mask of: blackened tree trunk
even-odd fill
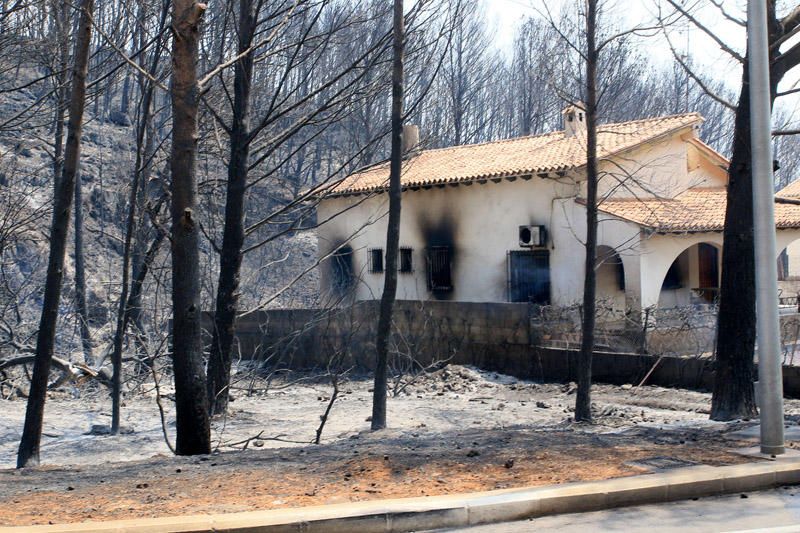
[[[586,104],[587,180],[585,261],[585,272],[582,314],[582,339],[578,370],[578,387],[576,395],[575,414],[575,421],[592,421],[591,404],[592,362],[593,357],[596,314],[596,267],[597,245],[597,198],[598,176],[596,120],[597,122],[597,98],[596,83],[597,63],[596,30],[597,0],[588,0],[586,4],[586,39],[587,43],[586,58]]]
[[[146,252],[143,255],[142,260],[137,269],[132,272],[132,277],[129,294],[128,303],[126,310],[129,315],[128,322],[137,328],[136,336],[140,335],[140,328],[136,321],[139,318],[136,313],[141,310],[141,298],[145,280],[166,236],[166,232],[160,228],[156,228],[156,233]]]
[[[66,1],[57,0],[52,3],[53,24],[57,37],[59,60],[58,64],[56,98],[54,154],[54,189],[56,191],[63,172],[64,158],[64,144],[63,139],[68,93],[69,71],[69,44],[70,8]],[[88,308],[86,301],[85,264],[83,249],[82,189],[80,176],[76,176],[74,206],[74,249],[75,259],[74,263],[75,301],[78,326],[85,363],[90,366],[94,364],[92,340],[89,327]]]
[[[728,420],[753,417],[757,414],[753,383],[753,359],[756,331],[755,300],[755,267],[754,250],[750,131],[750,106],[748,66],[745,61],[742,87],[736,115],[732,156],[728,171],[727,206],[723,241],[722,264],[714,385],[712,397],[711,420]]]
[[[139,199],[146,168],[150,165],[145,162],[148,155],[147,145],[153,144],[151,140],[144,141],[150,127],[152,102],[155,85],[149,78],[146,82],[139,114],[139,122],[137,127],[135,164],[129,198],[127,224],[123,252],[122,278],[121,293],[118,305],[117,321],[113,345],[112,362],[113,369],[112,380],[112,419],[111,430],[112,434],[118,434],[120,429],[122,369],[122,348],[130,316],[129,307],[129,284],[131,272],[132,249],[137,216],[137,209],[141,203]],[[153,57],[149,72],[156,73],[161,56],[162,48],[159,39]],[[165,5],[161,20],[161,28],[164,25],[168,11]]]
[[[244,207],[248,176],[248,163],[250,147],[250,97],[253,74],[253,53],[247,53],[251,46],[257,23],[253,0],[239,0],[239,14],[238,53],[240,57],[235,66],[233,118],[230,137],[230,161],[228,167],[225,219],[214,321],[215,320],[208,370],[207,388],[211,415],[225,413],[228,404],[231,364],[235,322],[238,309],[240,274],[245,233],[244,222]]]
[[[57,190],[59,181],[63,173],[64,153],[64,130],[68,96],[69,68],[69,43],[70,27],[69,6],[66,1],[55,0],[51,7],[51,11],[58,44],[58,53],[59,57],[58,70],[56,77],[57,82],[54,127],[54,194]]]
[[[123,343],[130,315],[128,310],[129,294],[130,267],[132,252],[132,246],[137,213],[139,190],[141,186],[142,176],[143,158],[147,156],[144,150],[144,139],[150,118],[153,84],[149,83],[142,102],[140,122],[138,126],[137,137],[137,151],[129,200],[125,239],[124,238],[121,293],[118,305],[117,321],[114,339],[112,358],[113,373],[112,378],[112,419],[111,430],[113,434],[118,434],[120,426],[121,387],[122,379],[122,355]],[[156,52],[156,59],[160,54]]]
[[[74,273],[76,307],[81,343],[84,355],[85,364],[92,366],[94,362],[92,341],[89,325],[89,318],[86,291],[85,259],[83,239],[82,181],[80,176],[76,176],[75,180],[74,205],[74,260],[75,275]]]
[[[39,461],[39,452],[49,372],[53,356],[63,276],[64,261],[68,237],[68,231],[76,178],[78,174],[86,88],[86,82],[91,34],[91,18],[93,10],[93,0],[83,0],[80,4],[80,20],[76,35],[69,110],[68,135],[65,150],[63,173],[56,187],[50,234],[50,246],[44,298],[37,339],[36,353],[24,426],[17,459],[17,468],[37,465]]]
[[[129,300],[127,307],[129,322],[135,333],[134,338],[140,354],[146,352],[142,343],[142,333],[144,328],[142,308],[142,285],[137,286],[137,280],[141,279],[142,284],[149,268],[147,261],[153,261],[149,257],[148,241],[152,239],[152,225],[148,224],[146,218],[141,216],[136,229],[136,237],[131,255],[132,261],[132,279]],[[146,137],[144,164],[141,177],[141,184],[137,201],[137,209],[144,214],[146,205],[146,190],[152,171],[152,159],[154,155],[156,129],[153,123],[154,117],[151,111]],[[164,233],[161,228],[154,228],[157,235]]]
[[[171,86],[173,131],[170,161],[172,181],[171,185],[172,247],[172,302],[173,306],[172,341],[176,404],[176,454],[181,455],[209,454],[211,447],[200,325],[199,232],[197,213],[196,155],[198,138],[197,121],[199,94],[197,78],[197,68],[200,25],[206,6],[194,0],[174,0],[172,22],[173,38],[172,61],[173,69]]]
[[[141,216],[136,227],[135,238],[131,255],[131,267],[132,279],[127,310],[130,324],[134,331],[134,339],[137,346],[137,355],[145,353],[141,344],[141,334],[143,327],[141,303],[141,288],[134,290],[144,265],[148,243],[151,238],[150,226],[146,217]],[[146,127],[146,139],[144,149],[144,163],[141,170],[141,184],[137,198],[137,210],[143,213],[145,209],[147,185],[150,179],[155,146],[155,135],[154,114],[151,110]],[[140,3],[137,15],[137,24],[138,28],[136,42],[137,49],[143,48],[147,40],[146,24],[147,14],[147,7],[145,3]],[[141,95],[145,94],[152,81],[139,72],[136,77],[136,88]],[[162,21],[165,13],[169,16],[169,7],[166,2],[162,6]],[[139,63],[143,68],[146,62],[143,58]],[[157,103],[157,98],[153,97],[153,103]],[[155,69],[151,69],[151,73],[155,74]]]
[[[129,109],[131,78],[130,72],[128,72],[124,78],[123,87],[120,106],[120,113],[127,116]]]
[[[74,220],[74,267],[75,303],[78,326],[85,363],[90,366],[94,365],[93,347],[89,323],[89,317],[86,293],[85,256],[84,252],[82,195],[82,181],[79,174],[75,179]],[[64,20],[57,23],[63,26],[69,26],[69,8],[66,2],[59,2],[62,6],[60,12]],[[63,48],[64,53],[68,55],[66,44]],[[66,68],[67,58],[62,60]],[[68,35],[69,31],[64,31],[64,35]],[[66,95],[66,83],[63,89]]]
[[[396,298],[397,283],[402,189],[401,182],[403,151],[404,95],[404,50],[405,28],[403,0],[394,0],[393,70],[392,77],[391,147],[389,200],[389,210],[387,228],[386,262],[384,288],[381,300],[376,342],[376,364],[374,382],[371,430],[378,430],[386,427],[386,406],[388,371],[388,352],[394,303]]]
[[[755,285],[755,256],[753,225],[751,146],[751,110],[749,90],[749,64],[746,56],[743,66],[742,85],[736,113],[731,162],[728,171],[727,204],[724,233],[714,384],[712,399],[711,420],[729,420],[754,417],[757,413],[753,383],[754,377],[754,351],[756,338]],[[771,73],[771,104],[774,103],[777,86],[786,71],[784,64],[778,62],[778,47],[770,47]],[[774,43],[781,35],[781,26],[776,18],[774,2],[768,3],[768,18],[770,42]]]

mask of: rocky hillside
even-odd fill
[[[2,318],[9,323],[19,339],[29,341],[37,323],[47,257],[53,182],[53,109],[43,86],[38,92],[34,89],[22,89],[0,94],[0,124],[0,169],[0,251],[2,258],[0,299]],[[93,331],[98,345],[107,341],[115,315],[121,280],[121,262],[131,178],[135,162],[135,130],[127,116],[112,111],[105,120],[94,116],[90,104],[83,133],[80,176],[85,245],[87,292]],[[245,258],[242,279],[242,303],[247,306],[259,305],[287,286],[292,285],[267,307],[300,307],[313,305],[317,289],[317,276],[315,270],[295,284],[290,283],[296,276],[313,265],[316,255],[316,236],[311,232],[298,232],[257,250]],[[201,215],[207,238],[201,243],[203,268],[203,301],[206,308],[212,308],[217,275],[218,259],[209,239],[221,240],[221,214],[224,204],[224,188],[201,183]],[[167,245],[162,247],[146,286],[144,306],[155,326],[168,318],[169,257]],[[61,346],[62,355],[68,355],[78,347],[74,313],[74,249],[72,238],[66,264],[62,309]],[[146,193],[152,198],[158,197],[167,186],[165,142],[154,159],[152,178]],[[223,164],[207,155],[202,165],[201,176],[224,175]],[[254,202],[249,217],[261,218],[270,211],[259,202]],[[34,72],[20,72],[17,82],[26,77],[33,79]]]

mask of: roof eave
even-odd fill
[[[539,170],[528,170],[520,172],[501,173],[488,175],[472,176],[448,180],[421,182],[414,182],[402,185],[402,192],[424,189],[443,188],[449,186],[472,185],[476,183],[483,184],[490,182],[499,183],[503,181],[513,182],[519,179],[530,181],[534,176],[544,179],[552,179],[565,176],[567,172],[579,167],[562,166]],[[366,194],[381,194],[389,190],[388,184],[360,189],[349,189],[341,191],[332,191],[323,198],[331,198],[351,196],[358,196]]]

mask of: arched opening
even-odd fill
[[[625,275],[623,262],[616,250],[608,246],[598,246],[597,251],[596,274],[596,288],[598,301],[614,309],[625,310]]]
[[[780,303],[784,306],[792,306],[797,307],[800,293],[800,239],[792,242],[781,251],[777,259],[777,269]]]
[[[791,243],[785,248],[781,252],[778,257],[778,281],[800,281],[800,239]]]
[[[659,297],[658,308],[680,307],[693,304],[707,304],[714,303],[718,297],[720,282],[720,264],[721,256],[719,246],[709,243],[697,243],[684,250],[672,263],[664,276]]]

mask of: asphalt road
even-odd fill
[[[615,532],[644,532],[649,533],[672,532],[688,533],[761,531],[784,532],[800,532],[800,486],[761,492],[717,497],[655,505],[650,505],[579,514],[562,515],[515,522],[441,531],[453,531],[468,533],[515,533],[535,531],[556,531],[562,533]]]

